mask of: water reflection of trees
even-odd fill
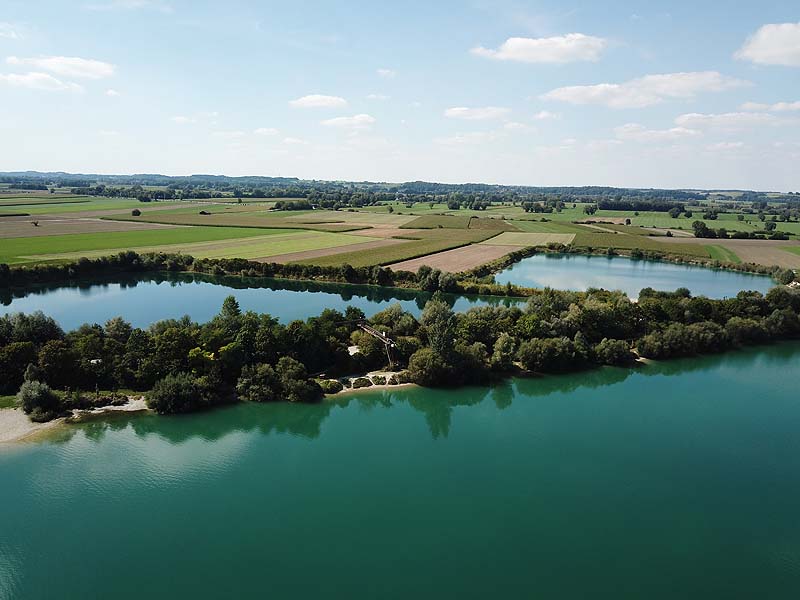
[[[139,284],[168,284],[173,285],[200,283],[222,286],[237,290],[252,289],[317,293],[326,293],[339,295],[344,302],[349,302],[356,298],[363,298],[370,302],[413,301],[420,310],[431,297],[430,293],[414,290],[366,285],[250,277],[218,276],[199,273],[186,273],[158,272],[146,274],[121,274],[99,278],[69,281],[60,283],[32,284],[24,287],[0,288],[0,305],[9,306],[13,300],[33,296],[39,296],[63,290],[77,290],[88,293],[94,291],[107,289],[113,285],[119,285],[121,289],[135,288]],[[450,294],[444,296],[452,306],[461,298],[470,304],[510,305],[521,301],[513,298],[484,296],[462,296]]]
[[[354,408],[375,412],[407,406],[422,416],[433,439],[446,438],[450,432],[454,409],[491,403],[499,410],[505,410],[514,403],[554,394],[570,393],[582,389],[596,389],[617,385],[632,376],[681,376],[694,372],[720,368],[739,370],[751,369],[755,361],[774,369],[795,365],[800,344],[796,342],[729,353],[718,356],[667,361],[629,368],[605,367],[585,372],[553,376],[509,379],[486,387],[467,387],[450,390],[415,388],[382,389],[340,395],[316,404],[241,404],[186,416],[158,416],[151,414],[118,414],[100,417],[76,427],[61,428],[49,438],[54,442],[67,442],[80,431],[90,440],[99,441],[106,435],[130,427],[137,436],[144,438],[153,435],[176,444],[195,438],[212,442],[233,433],[259,433],[265,435],[290,435],[312,440],[320,436],[324,424],[333,411]]]

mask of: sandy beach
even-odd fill
[[[22,441],[39,432],[50,429],[63,424],[64,419],[58,419],[44,423],[33,423],[24,412],[18,408],[0,409],[0,444],[16,442]]]

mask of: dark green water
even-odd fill
[[[671,362],[636,370],[606,369],[571,376],[509,381],[495,387],[440,391],[417,389],[365,392],[316,406],[244,405],[187,417],[130,416],[73,427],[44,442],[5,448],[0,453],[0,598],[500,598],[795,599],[800,589],[800,444],[800,343],[709,358]]]

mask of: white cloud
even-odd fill
[[[0,38],[7,39],[16,40],[20,40],[24,37],[17,27],[7,22],[0,22]]]
[[[315,94],[311,94],[296,99],[289,102],[290,106],[297,108],[339,108],[347,106],[347,102],[343,97]]]
[[[625,125],[615,128],[615,135],[620,140],[643,142],[650,142],[671,141],[688,138],[701,135],[699,131],[683,127],[679,127],[663,130],[650,130],[639,124],[630,123]]]
[[[350,117],[339,117],[325,120],[321,122],[325,126],[342,128],[357,129],[367,128],[377,121],[375,118],[367,114],[358,114]]]
[[[390,96],[381,94],[370,94],[365,97],[369,100],[375,100],[384,101],[390,99]]]
[[[100,136],[107,137],[111,137],[118,136],[119,132],[115,130],[101,130],[98,132]]]
[[[775,125],[780,124],[781,121],[773,115],[765,113],[747,112],[740,112],[736,113],[710,114],[691,113],[678,116],[674,121],[678,126],[694,129],[711,129],[734,130],[754,127]]]
[[[80,85],[74,83],[62,81],[47,73],[35,72],[30,72],[23,74],[0,74],[0,83],[4,83],[13,87],[50,91],[68,91],[79,92],[84,90]]]
[[[110,89],[106,90],[105,95],[109,97],[118,97],[121,95],[117,90],[113,89]]]
[[[549,120],[556,120],[561,118],[561,114],[551,112],[546,110],[542,110],[535,114],[533,117],[534,120],[542,121]]]
[[[728,151],[732,151],[741,149],[745,147],[745,144],[742,142],[720,142],[712,144],[706,146],[706,150],[713,152]]]
[[[257,128],[252,132],[256,135],[263,136],[273,136],[278,134],[278,130],[275,128],[262,127],[261,128]]]
[[[532,132],[536,132],[536,128],[531,126],[524,123],[518,122],[510,121],[503,124],[503,129],[507,131]]]
[[[490,49],[483,47],[472,48],[471,53],[475,55],[498,60],[532,63],[564,63],[580,61],[597,61],[609,43],[604,39],[579,33],[572,33],[567,35],[544,38],[527,38],[513,37],[508,39],[497,49]]]
[[[83,7],[88,10],[99,11],[129,10],[150,9],[165,13],[172,13],[173,9],[170,4],[156,0],[113,0],[108,2],[87,4]]]
[[[222,131],[217,131],[213,132],[214,136],[223,138],[228,139],[238,139],[246,136],[246,132],[239,130],[226,130]]]
[[[181,115],[171,117],[172,121],[178,124],[185,124],[196,123],[196,118]]]
[[[302,139],[291,137],[285,137],[282,141],[283,144],[290,145],[306,145],[309,143],[308,142]]]
[[[800,101],[796,101],[794,102],[780,102],[772,104],[768,104],[751,102],[746,102],[740,106],[740,110],[751,111],[756,111],[760,112],[762,111],[779,112],[800,111]]]
[[[735,58],[763,65],[800,66],[800,22],[796,23],[768,24],[763,26],[756,31],[735,54]]]
[[[714,70],[704,72],[686,72],[650,75],[619,84],[605,83],[594,85],[564,87],[555,89],[543,95],[544,99],[561,101],[576,105],[599,104],[614,108],[638,108],[658,104],[668,99],[680,99],[691,98],[702,92],[719,92],[748,85],[748,82],[725,76]]]
[[[14,56],[9,56],[6,60],[7,64],[15,66],[30,66],[40,70],[46,71],[67,77],[91,79],[100,79],[112,76],[116,67],[112,64],[92,59],[87,59],[76,57],[55,56],[32,58],[21,58]]]
[[[487,106],[489,107],[477,107],[473,108],[465,107],[454,107],[446,109],[444,113],[445,117],[457,119],[470,120],[489,120],[501,118],[509,113],[510,109],[503,107]]]
[[[447,146],[460,146],[481,143],[497,139],[500,135],[496,132],[490,131],[488,132],[476,132],[460,133],[453,136],[436,138],[433,140],[437,144]]]
[[[394,78],[396,75],[396,71],[395,71],[391,69],[384,68],[380,68],[376,70],[376,72],[380,77],[387,78]]]

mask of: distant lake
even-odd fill
[[[259,278],[222,277],[180,273],[160,273],[82,282],[78,284],[45,286],[0,291],[0,314],[41,311],[54,318],[66,329],[73,329],[84,323],[101,323],[120,315],[137,327],[145,327],[160,320],[188,315],[195,321],[206,322],[219,312],[225,297],[234,294],[243,309],[270,314],[285,323],[318,315],[327,308],[343,310],[348,306],[360,307],[368,317],[396,303],[418,316],[431,294],[414,290],[360,285],[321,283]],[[525,300],[494,297],[448,295],[448,299],[456,311],[463,311],[473,306],[490,305],[512,305]]]
[[[563,376],[510,380],[493,386],[445,390],[408,388],[350,394],[318,405],[242,405],[186,416],[127,415],[56,430],[45,441],[0,447],[0,598],[194,598],[482,598],[602,599],[637,600],[795,598],[800,587],[800,424],[800,344],[796,343],[630,369],[608,368]]]
[[[765,293],[777,283],[767,276],[656,261],[630,259],[625,257],[588,256],[567,254],[538,254],[532,257],[524,259],[496,275],[496,280],[502,284],[510,283],[526,287],[563,289],[583,291],[591,287],[622,291],[632,298],[638,298],[640,290],[647,287],[662,291],[672,291],[683,287],[688,288],[695,297],[701,295],[711,298],[735,297],[740,290],[752,290]]]

